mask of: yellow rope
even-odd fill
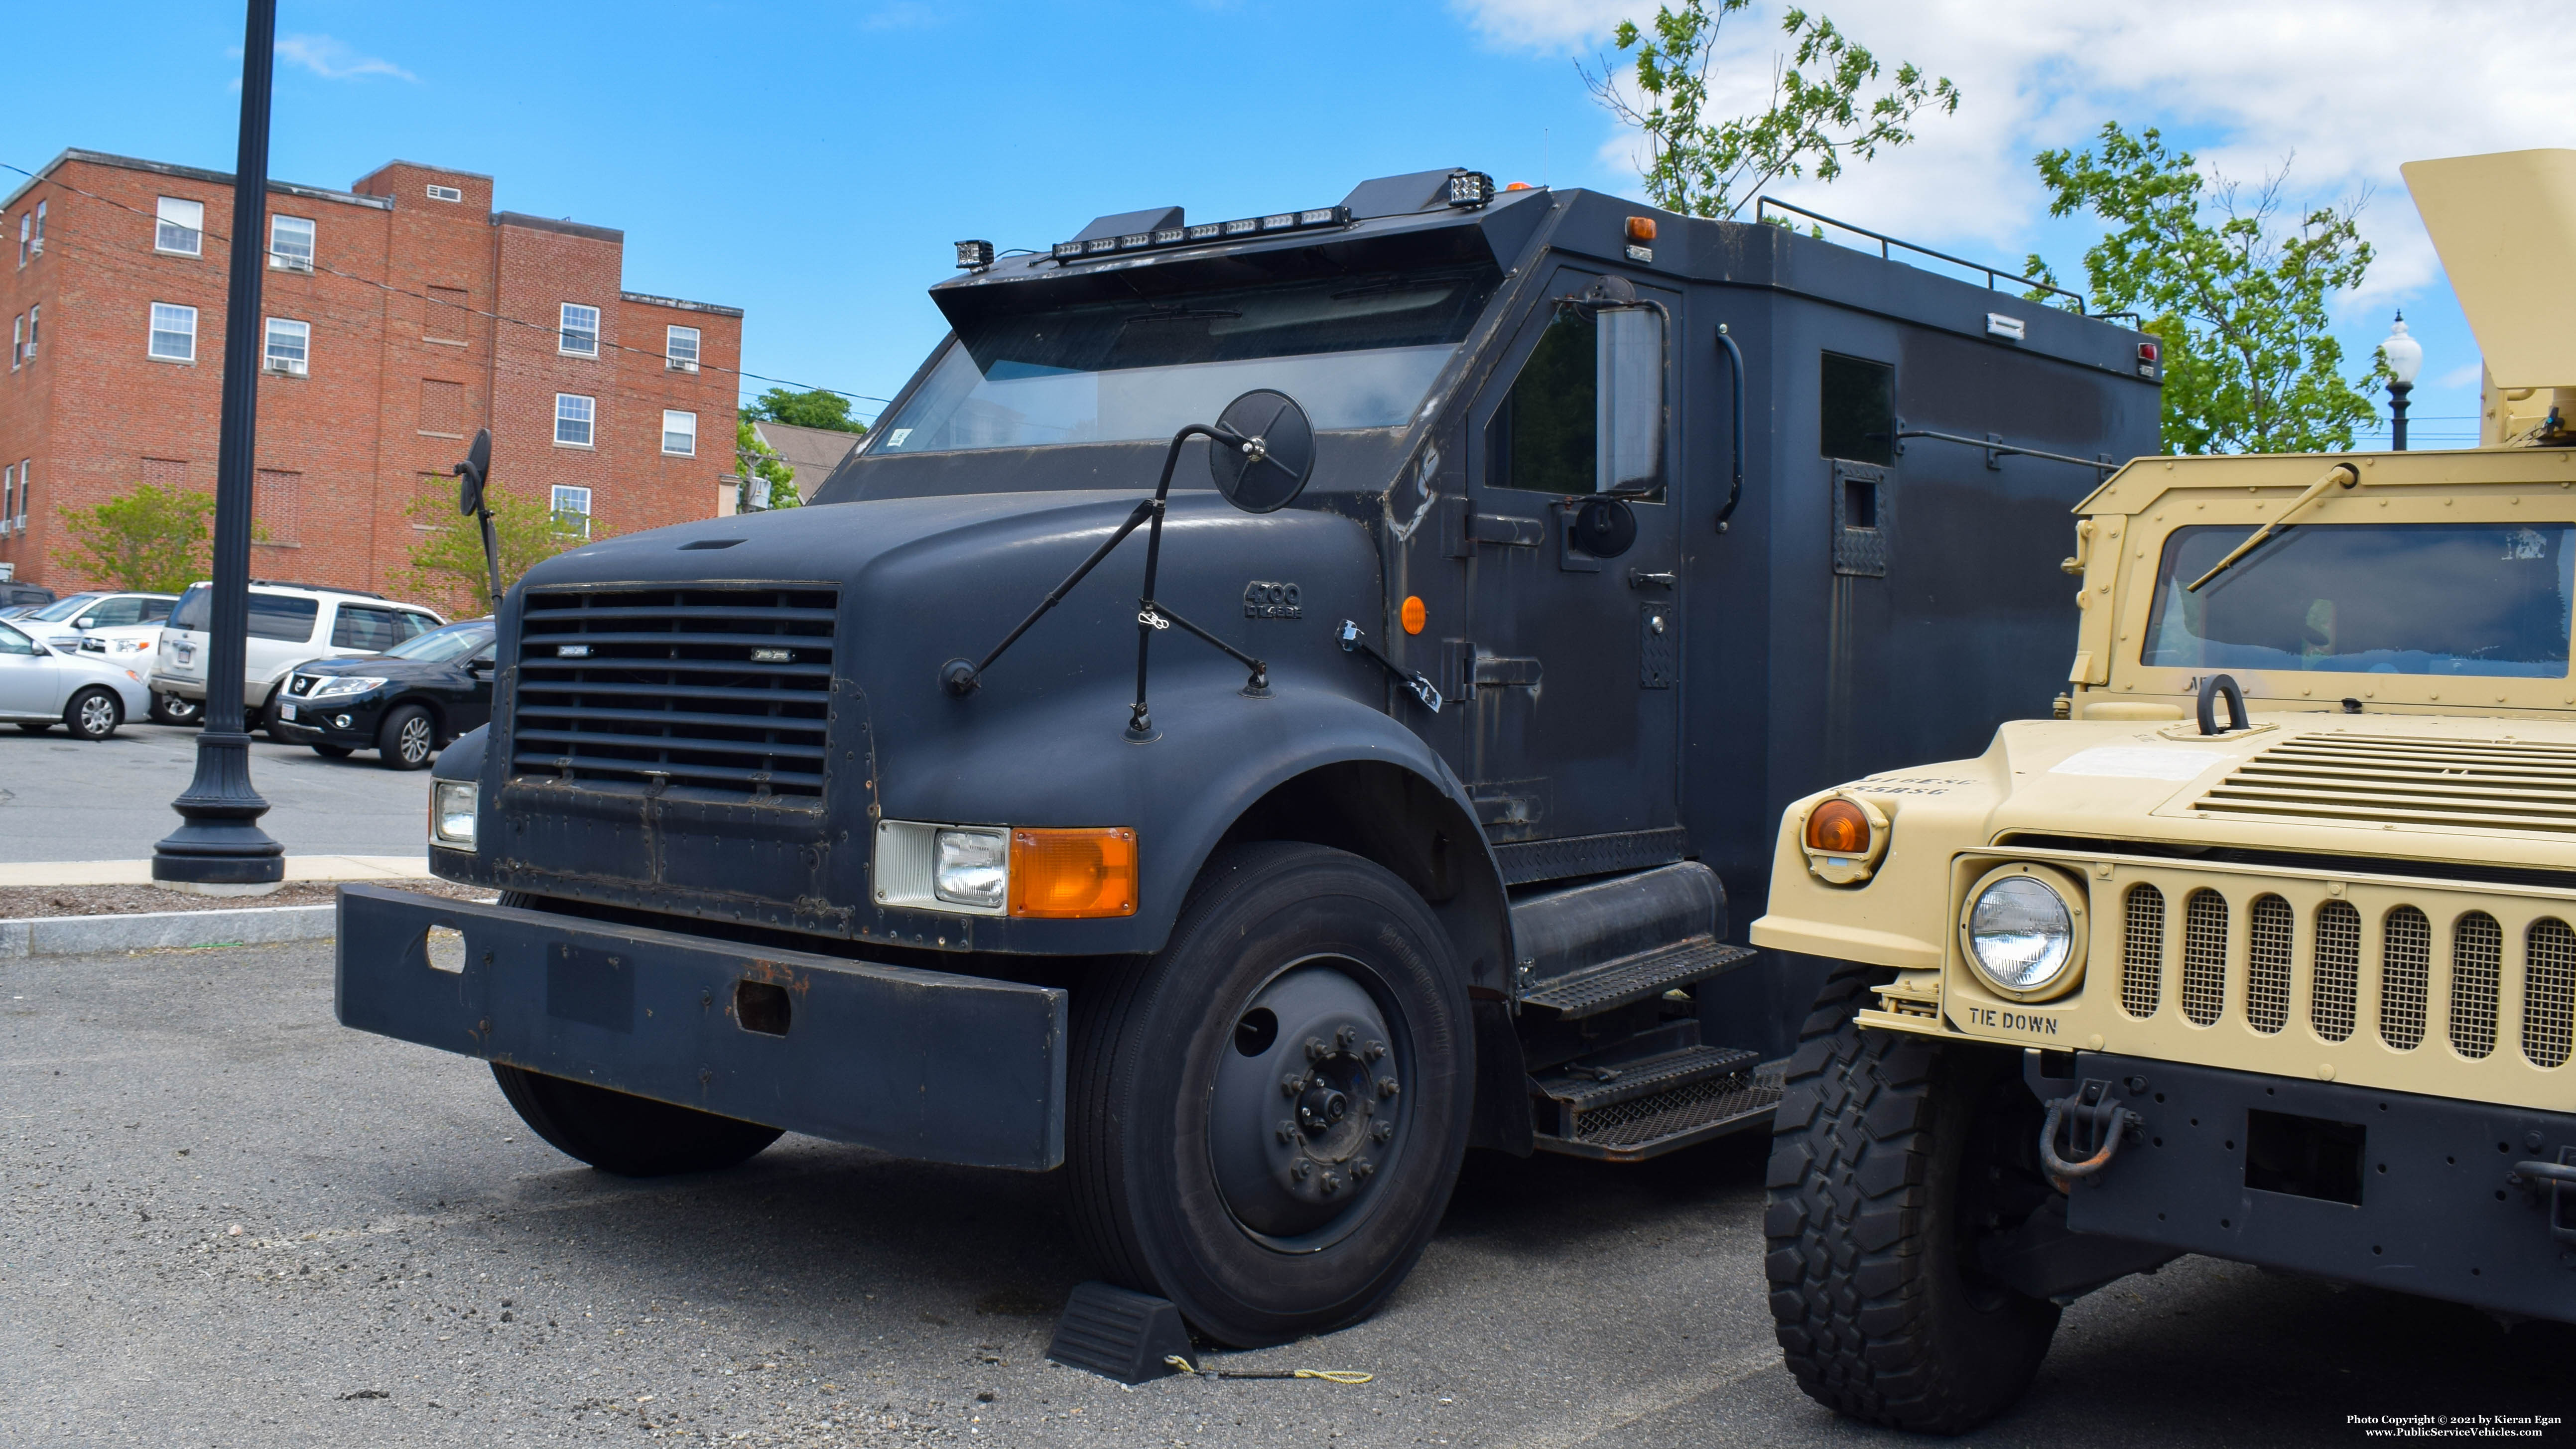
[[[1373,1381],[1373,1374],[1357,1371],[1301,1369],[1273,1371],[1228,1371],[1205,1367],[1195,1367],[1181,1355],[1167,1355],[1165,1362],[1183,1373],[1199,1376],[1235,1379],[1313,1379],[1348,1385],[1366,1384]]]

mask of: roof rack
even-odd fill
[[[255,585],[304,589],[317,592],[328,592],[368,598],[382,599],[386,597],[381,593],[329,585],[321,585],[292,581],[252,578],[247,583]]]
[[[1997,279],[2010,280],[2028,288],[2073,300],[2078,315],[2091,315],[2083,295],[2044,281],[2007,272],[1997,268],[1933,250],[1766,196],[1757,198],[1757,224],[1768,223],[1770,210],[1791,213],[1875,240],[1879,243],[1882,258],[1891,260],[1890,247],[1899,248],[1984,274],[1989,289],[1996,289]],[[2111,313],[2100,316],[2135,316],[2129,313]]]

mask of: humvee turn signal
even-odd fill
[[[1828,884],[1846,886],[1863,884],[1872,876],[1887,847],[1890,825],[1886,815],[1868,800],[1836,793],[1811,806],[1800,829],[1800,839],[1811,873]]]
[[[1009,914],[1018,917],[1057,919],[1131,916],[1136,912],[1138,874],[1136,832],[1125,828],[1089,829],[1017,828],[1010,835]]]
[[[1846,855],[1858,855],[1867,852],[1870,834],[1869,822],[1858,805],[1850,800],[1838,798],[1824,802],[1810,815],[1806,830],[1806,840],[1811,849]]]

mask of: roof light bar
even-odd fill
[[[1117,252],[1131,252],[1296,231],[1347,226],[1352,220],[1346,207],[1338,206],[1318,208],[1115,236],[1057,243],[1051,248],[1050,257],[1061,263]],[[961,243],[960,266],[965,264]]]

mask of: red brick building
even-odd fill
[[[448,473],[478,426],[494,431],[493,486],[621,534],[709,516],[732,508],[718,477],[731,474],[741,310],[623,290],[621,231],[494,210],[490,177],[393,161],[343,191],[272,182],[267,257],[254,514],[265,538],[253,548],[253,576],[395,592],[422,530],[411,509],[425,489],[453,497]],[[90,583],[61,564],[61,510],[95,505],[142,483],[214,488],[230,248],[232,177],[222,173],[69,149],[0,204],[0,325],[11,329],[7,371],[0,374],[0,557],[20,579],[64,590]]]

